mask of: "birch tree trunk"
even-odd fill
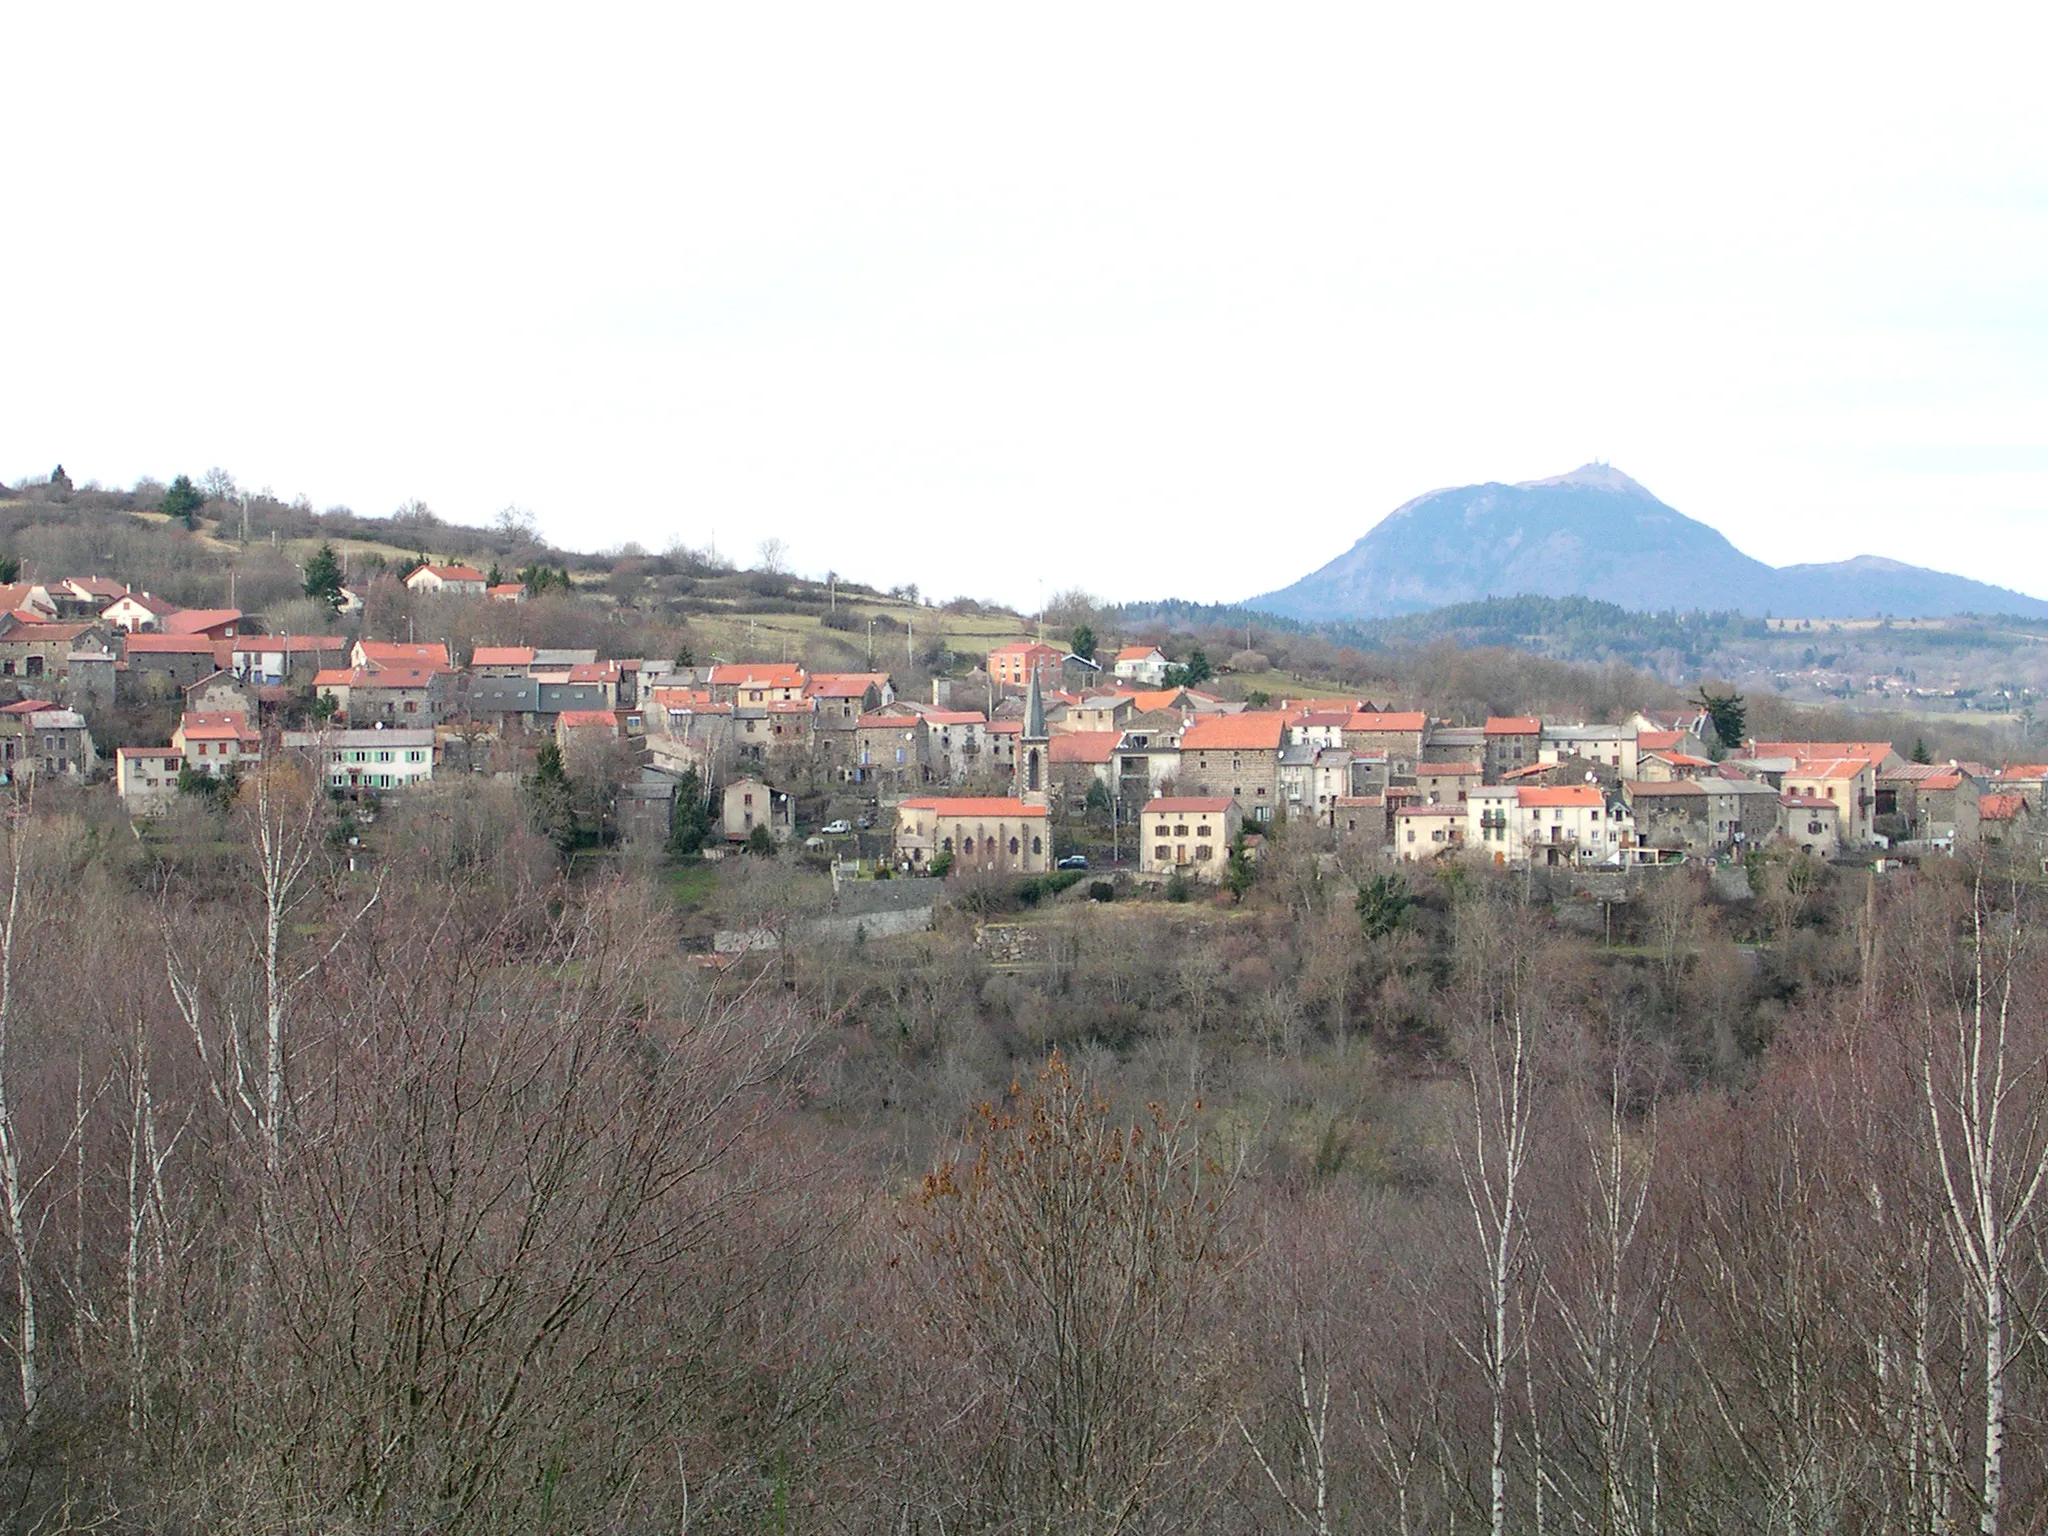
[[[1981,878],[1971,897],[1968,956],[1939,994],[1923,982],[1920,999],[1923,1031],[1918,1067],[1930,1147],[1947,1237],[1967,1277],[1980,1331],[1979,1379],[1981,1447],[1978,1498],[1980,1536],[1997,1536],[2003,1521],[2008,1410],[2007,1372],[2017,1351],[2011,1319],[2014,1242],[2037,1205],[2048,1171],[2048,1127],[2042,1119],[2044,1057],[2034,1022],[2016,1009],[2016,987],[2028,937],[2016,881],[2011,911],[1990,925]]]
[[[22,935],[23,839],[26,835],[25,809],[16,807],[6,834],[8,853],[8,892],[4,921],[0,923],[0,1206],[15,1272],[17,1311],[16,1347],[19,1388],[24,1419],[33,1420],[41,1395],[39,1340],[29,1224],[25,1207],[28,1196],[23,1172],[21,1134],[11,1097],[8,1065],[10,1038],[15,1021],[16,985]]]
[[[1518,1004],[1488,1019],[1467,1069],[1471,1113],[1470,1144],[1457,1147],[1457,1162],[1484,1271],[1485,1324],[1477,1357],[1488,1392],[1490,1408],[1489,1529],[1496,1536],[1507,1531],[1507,1445],[1513,1369],[1525,1341],[1519,1320],[1527,1246],[1523,1202],[1534,1098],[1533,1063],[1524,1015]]]

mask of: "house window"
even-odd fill
[[[1041,854],[1043,851],[1042,837],[1034,836],[1032,840],[1031,849],[1034,855]]]
[[[1214,851],[1213,847],[1205,845],[1197,845],[1194,856],[1197,861],[1208,861],[1212,859]]]
[[[1155,846],[1155,859],[1159,862],[1167,862],[1170,858],[1171,851],[1169,845],[1161,843]]]
[[[1211,826],[1204,824],[1196,828],[1196,837],[1205,838],[1211,836],[1212,832]]]
[[[972,837],[964,837],[961,842],[961,851],[963,855],[971,855],[974,850],[974,841]]]
[[[1017,855],[1020,851],[1020,840],[1013,836],[1009,841],[1009,853],[1013,856]]]

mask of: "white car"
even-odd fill
[[[826,824],[821,830],[824,835],[843,835],[850,834],[853,830],[851,825],[846,819],[838,819]]]

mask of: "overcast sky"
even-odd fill
[[[745,561],[773,534],[797,569],[1033,605],[1047,589],[1226,601],[1285,583],[1340,552],[1401,501],[1436,486],[1548,476],[1601,457],[1772,564],[1883,553],[2048,595],[2048,110],[2040,8],[1735,8],[1379,7],[277,6],[11,6],[6,19],[0,478],[67,470],[114,485],[222,465],[247,485],[384,514],[412,496],[463,522],[521,504],[566,546],[707,544]]]

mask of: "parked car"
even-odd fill
[[[1057,861],[1056,868],[1062,870],[1085,870],[1089,868],[1089,861],[1086,855],[1076,853],[1061,858]]]
[[[824,826],[821,830],[825,835],[843,835],[851,833],[853,829],[850,823],[844,819],[835,819]]]

